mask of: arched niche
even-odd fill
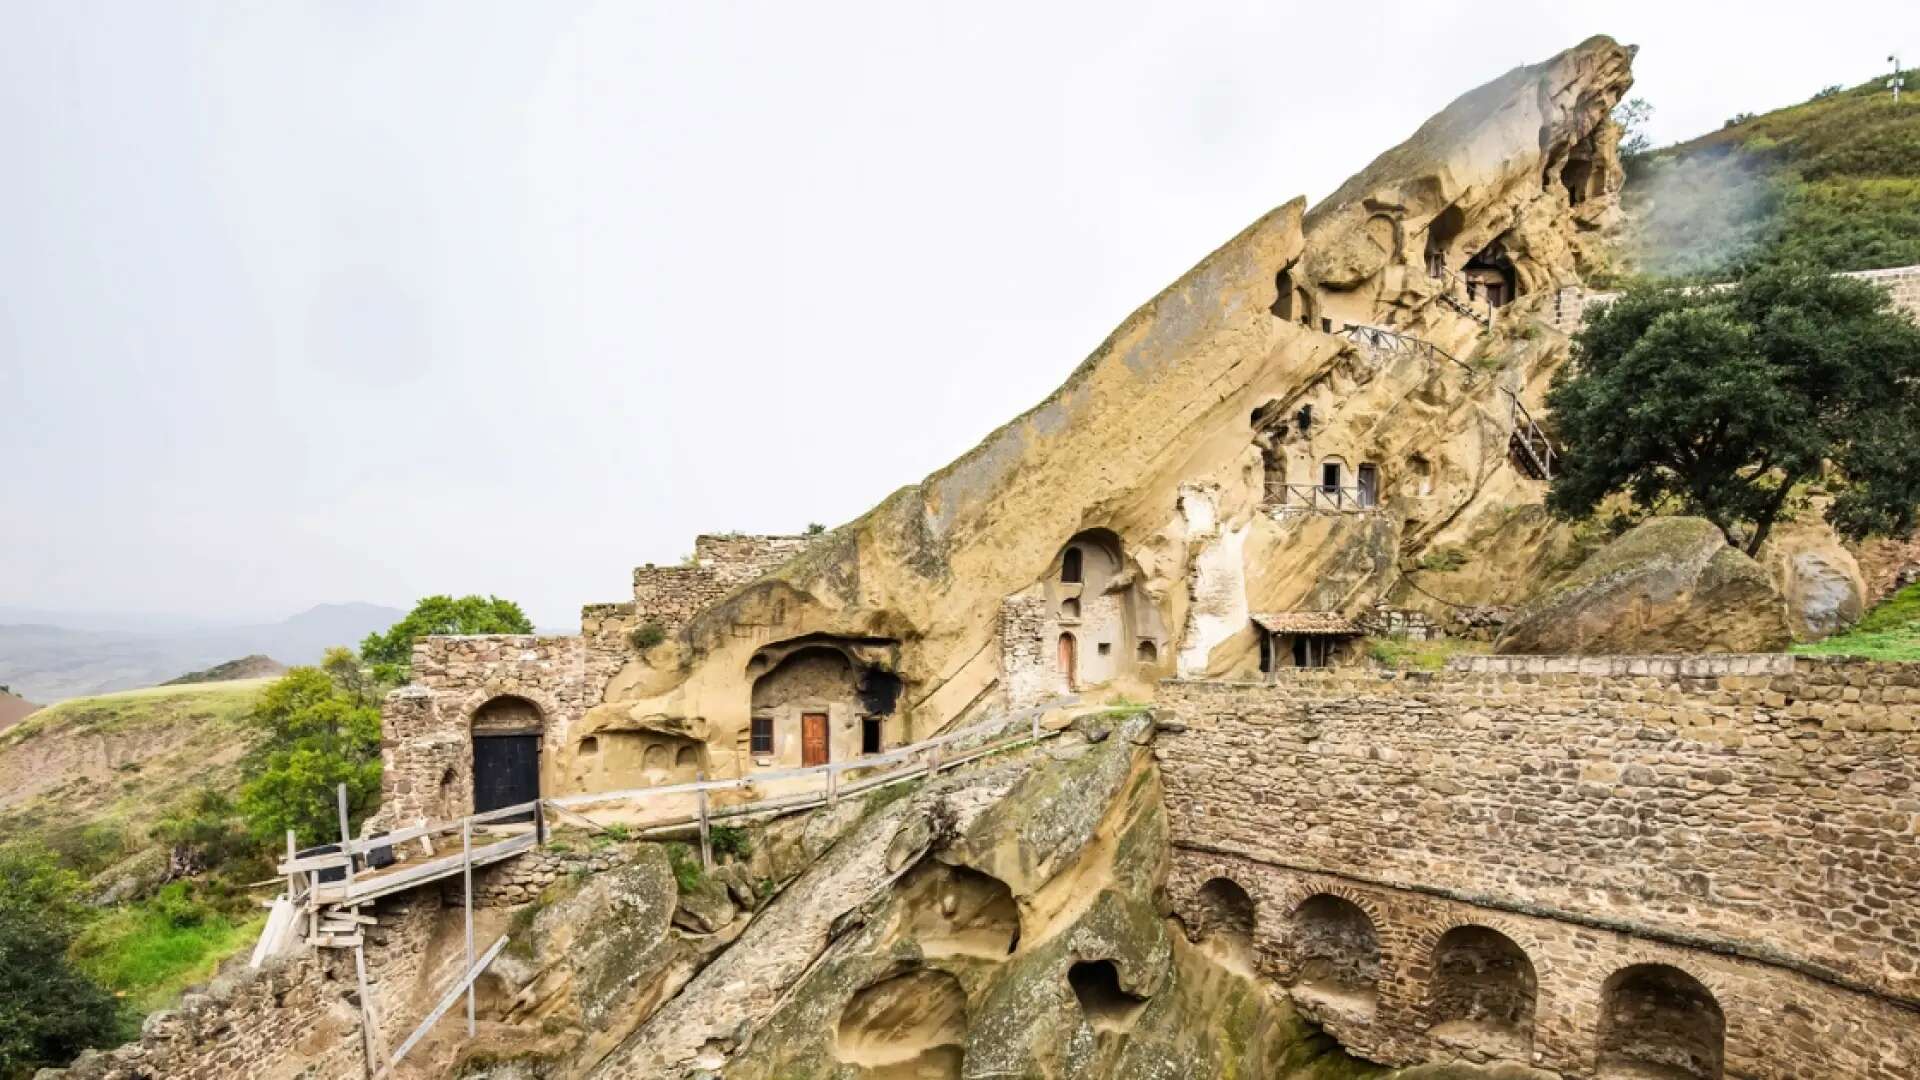
[[[1381,967],[1381,950],[1377,931],[1369,914],[1351,900],[1327,892],[1307,897],[1292,914],[1288,947],[1295,990],[1316,999],[1337,1001],[1350,1007],[1370,1010],[1374,1004]]]
[[[1638,964],[1619,970],[1602,987],[1597,1076],[1604,1078],[1644,1080],[1720,1080],[1724,1075],[1725,1016],[1713,993],[1694,976],[1676,967],[1662,964]]]
[[[1431,957],[1430,1010],[1434,1036],[1447,1045],[1475,1050],[1485,1056],[1524,1061],[1530,1058],[1539,981],[1532,961],[1518,944],[1504,934],[1485,926],[1468,925],[1451,928],[1436,941]]]

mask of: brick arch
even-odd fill
[[[1490,911],[1471,914],[1448,914],[1428,922],[1413,933],[1413,944],[1431,972],[1433,954],[1441,938],[1453,930],[1465,927],[1483,928],[1500,933],[1515,943],[1526,955],[1542,984],[1554,970],[1554,964],[1548,948],[1533,934],[1502,914]]]
[[[1276,898],[1281,902],[1282,916],[1289,921],[1302,905],[1313,896],[1325,894],[1349,901],[1362,910],[1372,922],[1376,932],[1382,939],[1383,958],[1385,954],[1385,926],[1390,922],[1379,899],[1367,891],[1337,883],[1317,883],[1302,880],[1282,890]]]
[[[1597,1002],[1607,981],[1624,969],[1638,965],[1660,965],[1674,968],[1696,980],[1712,994],[1723,1013],[1731,1013],[1731,1006],[1739,999],[1734,985],[1728,982],[1723,973],[1711,966],[1698,963],[1701,958],[1687,950],[1663,947],[1636,942],[1621,950],[1610,959],[1599,980],[1589,990]]]
[[[473,717],[482,706],[496,698],[508,696],[521,698],[531,703],[541,712],[543,727],[550,731],[554,720],[562,714],[560,702],[549,692],[514,679],[492,678],[460,698],[459,713],[462,722],[470,728]]]

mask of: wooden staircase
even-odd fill
[[[1544,481],[1551,481],[1557,454],[1549,438],[1533,419],[1528,411],[1512,391],[1502,388],[1509,402],[1509,452],[1518,467],[1533,478]]]

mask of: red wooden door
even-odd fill
[[[1058,641],[1058,667],[1065,677],[1066,687],[1070,690],[1077,689],[1077,653],[1075,640],[1071,634],[1062,634]]]
[[[803,766],[813,766],[827,764],[829,759],[828,715],[823,713],[804,713],[802,717]]]

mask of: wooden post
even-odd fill
[[[708,871],[713,869],[708,800],[703,767],[696,767],[696,780],[699,785],[696,792],[698,813],[698,828],[700,849],[703,866]]]
[[[365,1073],[370,1078],[381,1069],[376,1063],[375,1021],[366,974],[363,946],[355,945],[354,955],[363,1032],[363,1047],[365,1058]]]
[[[355,875],[352,855],[350,850],[351,840],[349,821],[347,788],[344,782],[337,786],[337,802],[339,823],[341,835],[341,852],[345,857],[345,876],[346,892],[350,900]]]
[[[471,842],[472,821],[468,818],[462,821],[464,906],[465,914],[465,949],[467,970],[471,970],[475,960],[473,915],[472,847]],[[466,995],[466,1016],[468,1037],[472,1038],[476,1031],[476,1003],[473,985],[469,982]]]
[[[927,775],[929,779],[936,776],[940,765],[942,744],[937,744],[929,749],[929,760],[927,768]]]
[[[1040,737],[1041,729],[1042,711],[1036,707],[1032,714],[1031,733],[1032,740],[1037,741]]]
[[[302,904],[301,910],[293,917],[306,920],[307,932],[301,935],[303,940],[311,939],[316,931],[312,892],[310,888],[308,894]],[[289,866],[287,895],[290,906],[297,900],[298,873]],[[289,829],[286,834],[288,861],[290,865],[296,858],[297,843],[294,831]]]
[[[544,814],[545,808],[544,799],[536,799],[534,808],[535,824],[536,846],[542,847],[546,844],[548,836]]]
[[[837,788],[837,770],[830,764],[826,771],[826,796],[828,808],[837,806],[838,795]]]

